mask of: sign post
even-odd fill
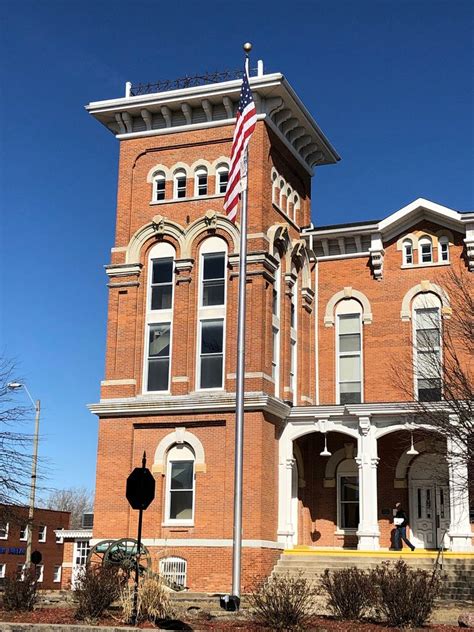
[[[139,511],[138,522],[137,549],[135,571],[135,581],[132,616],[132,624],[135,626],[137,619],[138,586],[139,578],[139,568],[141,548],[142,523],[143,513],[155,498],[155,480],[149,469],[146,466],[146,452],[144,452],[142,460],[142,467],[134,469],[127,479],[126,488],[126,497],[129,503],[132,508]]]

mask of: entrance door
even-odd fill
[[[87,558],[90,548],[89,544],[89,540],[79,540],[75,542],[73,565],[71,581],[71,586],[74,591],[75,587],[79,576],[82,570],[86,567]]]

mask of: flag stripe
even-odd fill
[[[235,221],[237,214],[239,198],[241,191],[241,181],[242,177],[241,162],[250,139],[256,125],[256,110],[249,84],[247,72],[245,70],[244,74],[236,118],[236,123],[233,136],[233,142],[231,150],[231,162],[229,170],[228,182],[224,202],[224,209],[228,217],[231,221]]]

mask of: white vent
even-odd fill
[[[179,557],[168,557],[160,560],[160,573],[168,585],[174,587],[185,588],[186,586],[187,560]]]

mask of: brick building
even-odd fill
[[[34,514],[32,541],[32,551],[39,551],[42,555],[42,562],[36,567],[39,586],[42,589],[60,589],[62,580],[63,544],[60,538],[56,538],[55,529],[67,529],[69,525],[70,513],[68,512],[36,508]],[[26,557],[28,507],[16,506],[2,506],[2,524],[0,524],[0,580],[7,576],[14,575],[23,569]]]
[[[473,550],[467,494],[454,500],[448,487],[465,474],[458,462],[445,462],[438,480],[432,474],[436,455],[433,434],[413,427],[414,411],[405,392],[394,383],[390,367],[412,357],[413,336],[426,325],[427,314],[441,323],[450,316],[450,301],[442,286],[445,273],[453,264],[474,268],[474,213],[461,213],[421,199],[379,221],[318,227],[311,223],[311,177],[316,168],[338,163],[339,156],[282,74],[264,74],[261,62],[251,84],[258,111],[258,125],[250,143],[244,463],[243,535],[243,581],[256,574],[268,574],[283,550],[300,545],[388,550],[393,527],[391,507],[400,499],[412,515],[412,538],[417,547],[436,548],[442,535],[451,550]],[[110,289],[105,373],[99,402],[89,407],[100,418],[93,541],[136,536],[137,517],[124,498],[125,478],[146,450],[156,481],[156,499],[144,515],[144,543],[161,561],[162,569],[178,565],[189,588],[228,591],[231,572],[237,297],[239,266],[239,225],[228,221],[222,210],[240,81],[232,79],[188,87],[127,88],[125,98],[91,103],[86,109],[120,141],[116,235],[107,271]],[[420,371],[413,376],[413,400],[423,391],[431,397],[439,386]]]

